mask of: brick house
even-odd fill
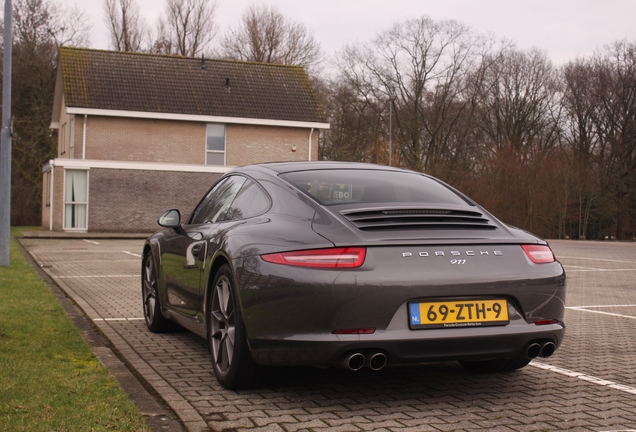
[[[51,128],[58,130],[58,156],[43,166],[42,227],[56,231],[127,232],[150,232],[156,228],[156,218],[165,209],[176,207],[186,216],[214,181],[233,166],[272,161],[317,160],[319,131],[329,128],[303,67],[61,47],[58,68]]]

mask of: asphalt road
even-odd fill
[[[276,376],[276,385],[269,388],[236,392],[222,389],[215,380],[204,341],[186,331],[161,335],[150,334],[143,322],[140,298],[140,255],[143,242],[139,240],[23,239],[23,244],[36,261],[104,333],[124,359],[175,411],[188,431],[459,431],[544,431],[560,430],[601,431],[636,431],[636,243],[550,241],[553,250],[566,269],[568,281],[565,342],[553,357],[533,361],[528,367],[516,372],[487,375],[470,374],[454,363],[440,363],[400,368],[387,368],[379,372],[292,368]]]

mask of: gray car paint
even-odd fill
[[[351,350],[383,350],[391,363],[455,359],[478,359],[517,355],[532,340],[552,341],[558,347],[564,336],[565,273],[560,263],[534,264],[525,255],[519,244],[547,244],[542,240],[523,231],[506,226],[468,199],[466,206],[482,212],[498,227],[495,231],[375,232],[370,234],[356,229],[341,216],[341,206],[322,207],[306,194],[280,179],[277,174],[301,169],[360,168],[379,169],[371,164],[319,163],[268,164],[239,168],[227,174],[241,173],[258,182],[271,198],[273,206],[265,214],[246,220],[200,226],[195,230],[208,241],[199,286],[189,294],[199,302],[191,313],[171,304],[167,296],[165,273],[159,276],[163,313],[201,336],[205,336],[208,288],[220,263],[228,261],[234,273],[252,355],[258,364],[330,366],[342,354]],[[408,326],[407,302],[425,299],[492,298],[507,298],[513,312],[509,326],[412,330]],[[364,266],[356,269],[334,270],[299,268],[268,263],[259,258],[263,253],[352,245],[368,247]],[[180,229],[166,229],[153,235],[146,244],[157,258],[168,252],[186,255],[169,247],[175,237],[186,236],[191,227],[186,224]],[[450,252],[478,250],[502,251],[502,256],[467,256],[465,265],[449,265]],[[334,329],[375,327],[375,333],[368,335],[334,335]],[[559,323],[542,326],[533,325],[536,319],[556,319]],[[420,257],[419,252],[445,252],[443,256]]]

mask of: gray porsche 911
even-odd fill
[[[338,365],[355,371],[365,367],[377,371],[386,366],[418,362],[457,360],[471,372],[511,371],[526,366],[534,357],[552,355],[564,338],[565,273],[546,242],[524,231],[503,224],[468,197],[431,176],[395,168],[358,163],[308,162],[263,164],[236,168],[219,179],[183,223],[177,209],[167,210],[157,221],[163,228],[151,236],[144,245],[142,271],[142,300],[146,324],[152,332],[166,331],[173,321],[207,339],[216,378],[226,388],[253,387],[265,366],[305,365],[323,367]]]

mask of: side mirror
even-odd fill
[[[179,210],[175,209],[170,209],[161,214],[158,219],[157,222],[161,227],[177,229],[181,226],[180,221],[180,214]]]

